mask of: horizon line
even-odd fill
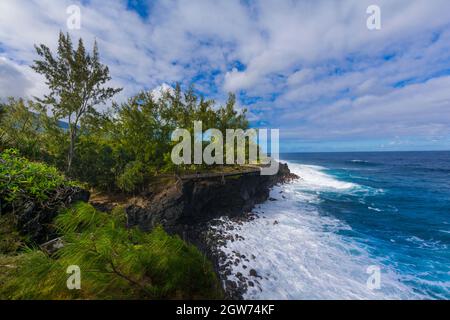
[[[280,154],[297,154],[302,153],[300,154],[317,153],[392,153],[396,152],[400,153],[401,152],[405,153],[416,152],[450,152],[450,149],[446,150],[387,150],[357,151],[298,151],[280,152]]]

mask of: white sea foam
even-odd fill
[[[355,159],[353,160],[351,160],[351,162],[358,163],[369,163],[369,162],[365,160]]]
[[[301,177],[302,180],[298,182],[297,188],[298,187],[305,190],[313,191],[316,190],[320,191],[327,190],[348,190],[353,189],[359,186],[353,183],[340,181],[323,172],[324,168],[319,166],[296,164],[288,164],[291,171]]]
[[[236,280],[234,274],[240,272],[255,283],[255,287],[250,287],[244,297],[248,299],[348,299],[421,298],[414,295],[409,287],[401,283],[394,272],[369,255],[362,245],[351,240],[351,238],[340,235],[339,231],[350,230],[349,226],[334,218],[320,214],[315,205],[318,200],[318,196],[305,191],[306,189],[315,191],[332,190],[339,192],[359,188],[355,184],[339,181],[324,173],[322,167],[294,164],[289,164],[290,170],[299,175],[302,179],[292,183],[274,188],[270,195],[278,201],[269,201],[256,207],[254,212],[259,214],[260,218],[235,227],[232,233],[237,233],[246,239],[239,241],[229,242],[221,249],[230,255],[234,251],[249,257],[254,255],[255,259],[247,263],[247,268],[243,268],[243,264],[233,267],[233,274],[227,279]],[[381,266],[381,289],[370,290],[366,284],[369,276],[366,272],[370,265]],[[262,279],[249,276],[249,268],[255,269]]]

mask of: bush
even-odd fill
[[[57,215],[59,210],[73,202],[80,200],[88,201],[89,197],[89,193],[81,188],[78,183],[68,180],[53,167],[42,163],[33,162],[19,156],[17,151],[10,149],[0,153],[0,214],[3,215],[7,214],[11,216],[10,220],[21,234],[25,236],[30,240],[40,243],[47,241],[53,236],[54,232],[52,226],[53,218]]]
[[[127,164],[123,173],[118,177],[117,181],[117,185],[122,191],[129,192],[133,192],[137,190],[143,186],[146,176],[148,176],[145,171],[143,164],[139,161],[134,161]]]
[[[172,299],[221,298],[220,286],[211,264],[194,246],[184,243],[178,236],[170,236],[158,227],[148,234],[138,230],[125,228],[125,215],[123,209],[116,209],[110,214],[99,212],[87,203],[79,203],[57,217],[56,224],[63,236],[65,245],[53,257],[39,250],[32,250],[22,255],[17,265],[0,289],[0,296],[9,299]],[[78,265],[81,271],[81,290],[68,290],[66,286],[67,277],[66,270],[69,265]]]
[[[85,182],[102,190],[108,190],[115,189],[115,174],[114,170],[115,162],[112,148],[106,143],[100,139],[95,139],[95,137],[89,137],[81,136],[77,146],[77,153],[71,174],[81,181]]]
[[[28,200],[28,199],[42,203],[48,200],[51,195],[59,188],[63,186],[68,186],[77,187],[80,185],[75,182],[67,180],[63,175],[59,173],[57,169],[42,163],[33,162],[19,156],[17,151],[12,148],[0,153],[0,199],[3,199],[8,204],[14,204]]]

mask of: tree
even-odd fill
[[[241,129],[245,130],[249,128],[249,123],[246,116],[247,109],[244,109],[240,112],[237,111],[235,107],[236,103],[236,98],[235,94],[229,93],[229,96],[226,105],[218,110],[218,127],[222,132],[225,137],[226,129]]]
[[[50,90],[50,94],[44,95],[44,99],[36,99],[41,103],[47,106],[51,106],[53,113],[57,119],[67,119],[69,126],[68,130],[69,132],[70,143],[67,158],[67,172],[70,173],[73,160],[75,156],[75,146],[78,136],[79,127],[82,122],[84,117],[96,114],[95,106],[104,103],[123,89],[107,87],[104,85],[111,79],[108,67],[100,63],[97,43],[95,42],[92,55],[86,52],[82,39],[80,38],[77,50],[74,50],[69,34],[65,35],[60,31],[56,58],[52,53],[48,47],[42,44],[35,47],[37,53],[41,58],[41,60],[35,60],[32,68],[38,73],[43,75]]]
[[[6,113],[6,105],[0,102],[0,123],[4,117]]]
[[[33,107],[32,101],[27,103],[22,99],[9,98],[7,103],[1,105],[1,113],[4,115],[0,117],[0,144],[3,148],[8,147],[16,148],[28,157],[35,159],[39,156],[41,138],[39,133],[42,129],[42,124],[40,120],[40,116],[36,113],[32,111]]]

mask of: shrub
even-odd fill
[[[0,105],[0,145],[4,148],[12,147],[20,150],[22,154],[32,158],[36,158],[40,154],[42,141],[40,133],[43,129],[41,120],[41,116],[33,111],[34,104],[31,102],[26,102],[22,99],[15,100],[17,99],[10,98],[6,103]]]
[[[63,186],[69,186],[76,187],[80,185],[75,182],[67,180],[63,175],[59,173],[57,169],[42,163],[33,162],[19,156],[17,151],[12,148],[0,153],[0,198],[7,202],[6,203],[14,205],[14,203],[22,202],[28,199],[42,203],[48,200],[50,196],[59,188]]]
[[[77,154],[73,165],[71,174],[77,178],[77,179],[87,183],[90,185],[102,190],[108,190],[115,189],[115,174],[114,170],[115,162],[112,148],[101,139],[97,139],[94,137],[81,136],[77,145]]]
[[[0,213],[11,215],[11,221],[20,233],[25,236],[30,240],[40,243],[47,241],[53,237],[54,232],[52,226],[52,220],[57,215],[58,210],[76,201],[81,200],[87,201],[89,198],[89,193],[81,188],[78,183],[68,180],[53,167],[42,163],[33,162],[19,156],[17,151],[10,149],[0,153]]]
[[[127,164],[123,173],[118,177],[117,182],[118,187],[123,191],[128,192],[133,192],[139,189],[143,184],[147,175],[146,175],[144,167],[141,161],[134,161]]]

